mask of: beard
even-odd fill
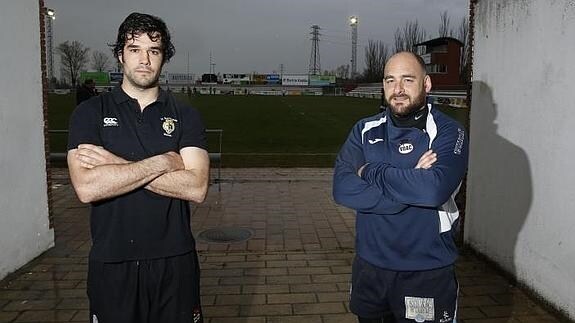
[[[386,105],[390,108],[392,113],[397,116],[404,117],[409,115],[421,109],[425,105],[426,99],[426,93],[423,89],[417,96],[413,97],[406,94],[400,95],[392,95],[388,98],[386,95],[385,100]],[[400,103],[392,103],[394,98],[404,98],[404,101]]]
[[[130,83],[135,87],[142,89],[147,89],[157,87],[160,74],[157,70],[156,72],[152,71],[148,74],[141,75],[133,70],[131,71],[125,71],[124,76],[128,81]]]

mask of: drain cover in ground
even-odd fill
[[[205,241],[210,242],[217,242],[224,243],[237,242],[244,241],[248,239],[252,236],[252,231],[246,228],[216,228],[214,229],[208,229],[203,231],[198,234],[198,238]]]

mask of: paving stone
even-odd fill
[[[321,316],[315,315],[292,315],[290,316],[268,316],[267,319],[267,323],[315,323],[332,322],[330,321],[322,321],[322,320]]]
[[[12,301],[4,306],[3,311],[18,311],[39,310],[47,310],[54,309],[58,300],[50,299],[45,300],[30,300],[16,301]]]
[[[513,305],[491,306],[484,306],[480,307],[481,311],[485,313],[489,317],[509,317],[525,315],[530,315],[537,314],[533,307],[517,305]]]
[[[267,294],[267,304],[286,304],[307,303],[312,303],[317,302],[317,298],[315,294],[311,293],[293,293],[289,294]]]
[[[280,293],[289,293],[290,291],[290,286],[286,284],[282,285],[243,285],[242,288],[242,293],[247,294],[259,294]]]
[[[206,286],[201,288],[201,293],[204,295],[223,295],[236,294],[240,294],[241,289],[239,285],[232,285],[228,286]]]
[[[267,276],[266,279],[266,283],[269,284],[273,285],[284,284],[298,284],[311,283],[311,277],[308,275],[290,275],[288,276]]]
[[[41,297],[44,293],[43,291],[33,290],[4,290],[0,289],[0,300],[22,300],[37,299]]]
[[[560,319],[554,317],[549,314],[544,314],[546,315],[523,316],[516,318],[522,323],[554,323],[567,322],[564,320],[558,320]]]
[[[354,314],[350,313],[345,313],[347,314],[340,314],[322,315],[323,321],[323,322],[336,323],[357,323],[357,318]]]
[[[11,322],[21,313],[17,312],[8,312],[0,311],[0,322]]]
[[[317,293],[317,296],[319,300],[319,302],[323,303],[326,302],[338,302],[336,301],[348,302],[350,298],[350,293],[348,292],[331,292],[329,293]]]
[[[208,323],[266,323],[266,317],[261,316],[263,317],[244,317],[224,318],[211,318]]]
[[[473,319],[486,318],[486,316],[479,308],[475,307],[464,307],[462,308],[458,308],[457,311],[457,319],[464,319],[462,320]]]
[[[264,316],[285,315],[292,315],[292,306],[288,304],[263,304],[265,305],[251,306],[241,306],[240,312],[240,316]]]
[[[73,318],[70,320],[73,322],[88,322],[89,320],[89,311],[87,310],[79,310],[81,311],[77,311]]]
[[[86,296],[81,298],[65,298],[55,307],[58,309],[69,309],[84,310],[89,309],[89,302]]]
[[[458,300],[458,307],[461,308],[475,306],[496,305],[497,305],[496,301],[490,296],[488,295],[484,295],[482,296],[460,296]]]
[[[205,305],[207,306],[202,306],[202,311],[205,317],[238,317],[240,313],[240,309],[239,305],[217,305],[211,306]]]
[[[219,280],[219,284],[222,285],[248,285],[265,284],[266,282],[266,277],[264,276],[242,276],[238,277],[224,277]]]
[[[291,268],[292,267],[288,268],[288,273],[291,275],[315,275],[326,274],[330,274],[332,273],[329,267],[299,267]]]
[[[307,262],[303,260],[285,260],[281,261],[266,261],[266,267],[277,267],[293,269],[300,267],[305,267],[307,264]]]
[[[222,192],[212,185],[206,202],[191,209],[194,234],[208,228],[230,226],[251,228],[255,235],[246,242],[227,244],[206,243],[198,240],[197,246],[202,273],[201,290],[206,323],[339,323],[356,322],[355,316],[349,312],[349,294],[352,262],[355,256],[355,215],[353,211],[334,204],[331,195],[332,169],[223,169],[223,177],[230,181],[222,184]],[[89,231],[89,208],[77,201],[65,170],[60,170],[57,177],[61,186],[53,190],[56,246],[22,268],[21,272],[0,282],[0,322],[88,321],[88,303],[85,292],[88,252],[91,245]],[[455,265],[461,287],[459,312],[460,323],[497,323],[566,322],[556,318],[514,286],[495,270],[472,254],[464,252]]]
[[[41,310],[43,311],[26,311],[21,314],[14,322],[57,322],[70,321],[77,311],[71,310],[61,310],[47,311]]]
[[[345,274],[335,274],[333,275],[313,275],[312,278],[312,282],[315,283],[319,283],[346,282],[350,282],[351,280],[351,275]]]
[[[330,314],[345,313],[346,309],[342,302],[333,302],[329,303],[325,303],[303,304],[294,304],[293,307],[294,314],[298,315],[307,314]]]
[[[333,284],[302,284],[298,285],[290,285],[290,290],[292,293],[313,292],[323,292],[338,291],[338,289],[337,285]]]
[[[241,295],[217,295],[215,305],[243,305],[262,304],[266,304],[266,295],[258,294],[245,294]]]

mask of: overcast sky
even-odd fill
[[[446,10],[451,18],[451,27],[456,30],[461,20],[468,15],[468,0],[162,0],[92,0],[45,0],[45,6],[56,10],[56,19],[53,24],[54,46],[66,40],[78,40],[91,49],[111,53],[106,44],[114,42],[118,27],[128,14],[135,11],[152,14],[160,17],[168,24],[177,53],[165,68],[168,72],[187,72],[189,52],[190,73],[198,75],[210,72],[210,51],[217,73],[271,73],[280,69],[280,64],[284,65],[284,73],[307,73],[311,55],[311,25],[319,25],[321,34],[319,47],[321,70],[334,70],[337,66],[351,63],[351,33],[348,21],[349,15],[359,16],[358,35],[358,72],[364,69],[364,47],[370,39],[384,41],[393,47],[393,35],[397,27],[401,27],[409,20],[418,20],[419,24],[426,29],[431,38],[437,37],[441,13]],[[59,63],[59,57],[55,55],[55,61]]]

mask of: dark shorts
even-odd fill
[[[395,322],[429,322],[448,323],[455,322],[457,305],[458,285],[455,275],[454,265],[427,271],[403,272],[386,270],[372,265],[359,257],[356,257],[353,264],[352,273],[352,283],[350,307],[351,311],[359,317],[372,318],[393,317]]]
[[[149,260],[131,261],[116,263],[104,263],[90,260],[88,274],[87,291],[90,302],[90,323],[137,323],[148,322],[199,323],[203,322],[200,300],[199,282],[199,268],[196,251],[182,255]]]

